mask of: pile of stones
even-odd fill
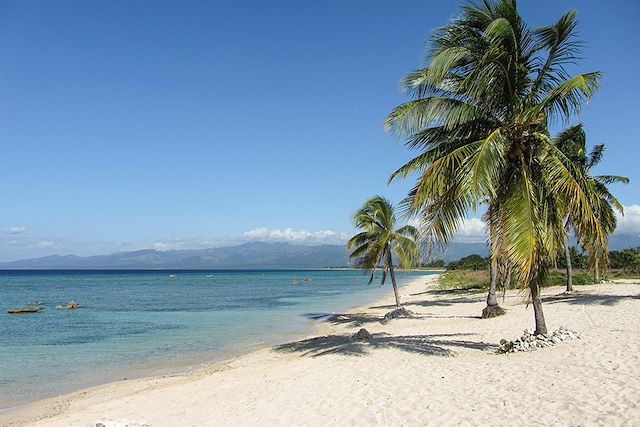
[[[383,323],[397,318],[410,318],[415,317],[415,313],[414,313],[403,306],[400,307],[395,309],[389,312],[384,315]]]
[[[581,338],[577,332],[563,326],[562,326],[551,334],[546,334],[534,335],[534,331],[530,329],[526,329],[521,337],[514,341],[501,340],[500,345],[501,351],[506,353],[513,352],[526,352],[555,345],[565,341],[577,339]]]

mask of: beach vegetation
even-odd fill
[[[485,292],[489,289],[490,283],[490,274],[488,269],[483,270],[447,270],[442,276],[438,282],[438,290],[445,291],[457,291],[461,290],[470,291]],[[542,286],[543,287],[562,286],[566,284],[566,269],[551,269],[548,273]],[[591,273],[588,269],[573,269],[573,275],[574,285],[579,286],[594,285]],[[499,290],[517,289],[519,285],[513,276],[509,283],[503,282],[500,283]],[[613,270],[609,272],[616,277],[632,277],[628,274],[624,275],[620,270]]]
[[[460,258],[459,260],[453,261],[447,264],[447,270],[486,270],[489,268],[490,258],[475,254],[474,254]]]
[[[640,247],[635,248],[631,248],[620,251],[611,251],[609,254],[609,268],[620,270],[630,273],[636,277],[640,274]]]

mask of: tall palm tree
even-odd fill
[[[586,136],[583,126],[579,124],[563,131],[556,139],[556,146],[591,180],[597,191],[597,196],[602,199],[601,210],[599,216],[604,227],[608,234],[612,233],[618,224],[614,209],[624,215],[623,205],[608,191],[607,185],[614,183],[629,183],[629,179],[623,176],[611,175],[591,175],[591,169],[602,160],[605,149],[604,143],[594,146],[591,152],[587,155]],[[572,269],[569,242],[569,232],[572,225],[572,217],[568,216],[565,222],[567,234],[564,245],[564,254],[566,261],[566,273],[567,279],[566,290],[567,294],[573,292]],[[597,240],[593,242],[585,242],[587,247],[591,248],[590,252],[600,251],[605,257],[608,253],[608,246],[599,247]],[[599,283],[599,272],[600,268],[597,256],[589,256],[593,259],[595,283]]]
[[[606,239],[606,233],[599,220],[594,186],[553,142],[547,128],[552,120],[569,120],[596,91],[600,78],[598,71],[570,77],[564,65],[577,63],[580,46],[576,39],[576,12],[567,12],[554,24],[533,30],[528,27],[518,11],[515,0],[486,0],[464,5],[459,16],[446,26],[437,30],[430,40],[425,67],[410,74],[403,81],[405,92],[414,99],[395,108],[385,121],[386,129],[408,139],[406,145],[422,152],[394,173],[390,181],[418,172],[418,181],[403,204],[409,213],[420,217],[428,242],[446,246],[469,211],[477,210],[485,200],[498,207],[498,215],[491,215],[491,226],[501,238],[500,250],[504,251],[519,283],[529,289],[535,316],[535,333],[547,332],[540,296],[540,287],[564,240],[565,234],[562,213],[571,214],[579,237],[591,236],[602,244]],[[562,199],[568,201],[561,212]]]
[[[381,285],[384,285],[387,275],[391,277],[397,307],[400,307],[400,303],[393,263],[394,255],[402,268],[409,268],[417,263],[420,258],[418,241],[419,235],[418,231],[414,226],[408,225],[396,229],[396,216],[392,204],[383,197],[376,196],[365,202],[354,216],[355,227],[364,230],[353,236],[348,242],[348,247],[351,252],[349,260],[355,260],[355,266],[371,272],[369,284],[373,281],[376,269],[381,265],[382,273]]]

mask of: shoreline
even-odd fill
[[[479,319],[486,295],[463,291],[438,291],[431,286],[438,276],[426,275],[417,277],[400,288],[402,303],[418,317],[381,323],[382,316],[394,306],[392,289],[373,303],[361,305],[322,322],[307,338],[269,348],[264,348],[226,361],[206,365],[200,370],[179,375],[122,381],[92,388],[33,405],[11,424],[0,416],[2,425],[31,425],[41,427],[86,426],[99,421],[111,425],[123,420],[156,426],[228,424],[233,425],[285,425],[302,421],[309,425],[343,424],[356,425],[453,425],[460,424],[483,425],[601,425],[640,424],[640,379],[635,374],[640,367],[640,287],[637,282],[580,286],[576,295],[561,296],[562,287],[543,289],[545,315],[550,332],[563,325],[579,332],[581,339],[528,353],[498,354],[499,339],[515,339],[533,325],[533,312],[519,291],[508,291],[502,304],[508,314],[494,319]],[[354,342],[349,337],[363,326],[375,337],[371,342]]]
[[[61,405],[90,393],[96,393],[102,389],[126,383],[164,380],[183,377],[187,378],[212,372],[219,372],[221,366],[227,366],[241,359],[267,351],[267,352],[284,343],[320,334],[326,324],[322,318],[317,320],[307,320],[308,325],[303,333],[283,333],[272,342],[255,344],[238,350],[232,350],[215,356],[211,353],[206,353],[190,356],[190,361],[183,366],[172,364],[168,366],[145,366],[138,369],[117,371],[96,380],[96,384],[77,387],[70,386],[68,391],[64,391],[56,395],[37,398],[15,406],[0,409],[0,426],[21,426],[57,415],[61,410]],[[385,295],[369,298],[368,302],[347,307],[342,313],[347,313],[364,308],[369,305],[382,303],[394,294],[389,283],[389,288]],[[434,270],[424,270],[424,274],[413,278],[408,278],[406,282],[399,285],[399,292],[419,279],[440,276]],[[329,270],[354,270],[349,268],[312,269],[316,271]],[[124,377],[121,379],[107,379],[116,375]],[[168,360],[159,360],[152,363],[166,363]],[[32,418],[29,414],[35,413],[42,414]],[[423,270],[411,269],[412,272]],[[305,269],[295,269],[299,271],[305,271]]]

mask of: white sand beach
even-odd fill
[[[100,422],[113,426],[115,421],[161,426],[268,425],[579,425],[640,425],[640,284],[631,282],[579,287],[579,293],[569,297],[560,296],[561,288],[544,288],[544,310],[550,331],[563,325],[579,332],[582,338],[527,353],[499,354],[497,345],[502,338],[516,339],[526,327],[533,327],[533,314],[520,293],[509,291],[503,304],[508,311],[506,316],[486,320],[477,318],[485,304],[484,295],[461,292],[438,292],[433,289],[434,276],[423,276],[401,288],[401,299],[419,318],[393,320],[383,325],[379,319],[392,308],[392,291],[383,301],[348,312],[322,323],[317,336],[273,349],[265,349],[222,363],[211,364],[197,372],[176,376],[122,381],[33,404],[0,418],[2,425],[59,426],[85,426]],[[348,337],[363,326],[375,336],[371,342],[351,342]]]

